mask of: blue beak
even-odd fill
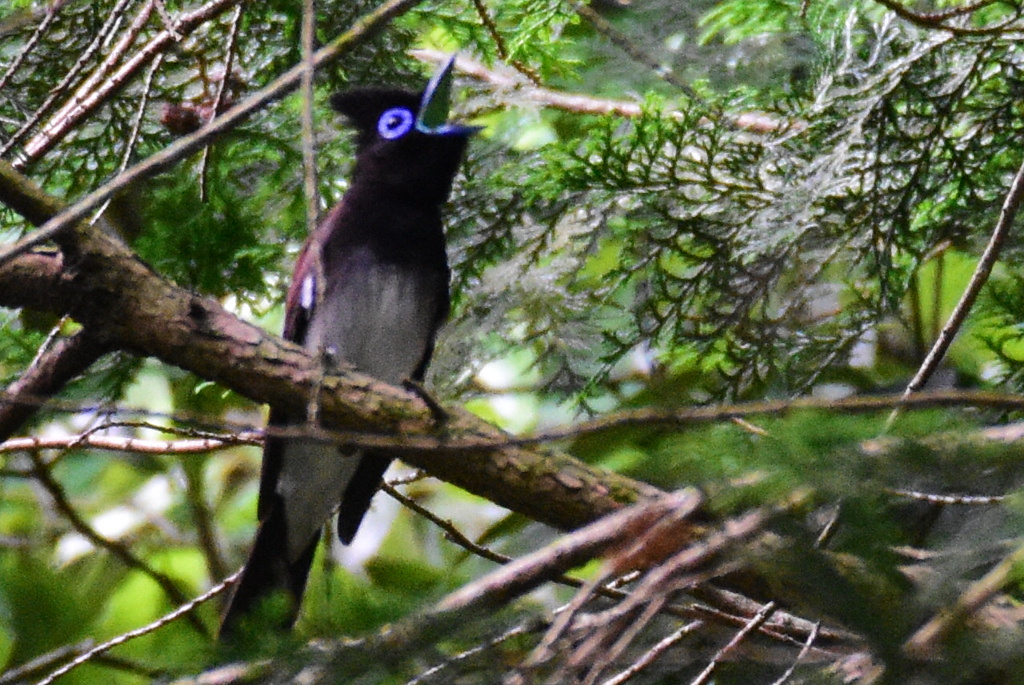
[[[456,57],[454,53],[438,70],[429,81],[424,91],[416,120],[416,127],[421,133],[436,135],[472,135],[480,131],[484,127],[452,124],[447,121],[451,102],[451,92],[453,80],[453,69]]]

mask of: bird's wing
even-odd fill
[[[451,304],[448,289],[444,288],[436,303],[436,310],[433,317],[430,334],[425,346],[423,355],[410,377],[414,381],[420,382],[424,380],[426,370],[433,355],[437,333],[446,322],[450,314]],[[450,271],[447,266],[443,275],[443,282],[447,283],[450,277]]]
[[[300,278],[293,278],[286,297],[285,320],[282,335],[286,340],[304,345],[311,317],[316,306],[317,283],[316,274],[321,270],[314,267],[319,256],[314,253],[315,240],[307,239],[298,256],[294,273],[304,275]],[[261,521],[267,517],[277,497],[276,488],[282,465],[284,443],[280,438],[268,437],[265,441],[258,500],[257,517]],[[288,418],[281,410],[271,408],[268,419],[268,426],[273,427],[285,426],[289,423]]]

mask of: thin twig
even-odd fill
[[[1019,411],[1024,410],[1024,397],[1013,394],[971,390],[944,390],[919,393],[905,400],[902,395],[857,396],[837,399],[810,397],[674,410],[644,409],[621,411],[565,427],[518,436],[452,438],[410,434],[384,434],[350,431],[336,431],[306,426],[268,427],[264,434],[279,437],[307,437],[364,448],[381,448],[399,453],[425,451],[454,452],[529,446],[574,439],[617,429],[640,426],[676,429],[757,416],[781,416],[798,411],[821,411],[855,413],[881,411],[898,405],[904,410],[922,410],[941,407],[972,407]],[[0,405],[10,400],[19,404],[45,406],[52,411],[75,413],[110,408],[27,395],[9,396],[0,391]],[[116,411],[124,415],[136,414],[167,419],[181,423],[208,426],[208,417],[179,413],[169,414],[144,410],[121,408]],[[259,428],[250,424],[226,421],[220,424],[220,431],[257,432]],[[981,439],[1016,440],[1024,439],[1024,429],[1019,435],[999,433],[987,439],[988,431],[979,431]],[[884,449],[886,443],[876,440],[863,443],[862,448],[872,454]]]
[[[969,282],[942,331],[915,375],[908,385],[902,396],[904,402],[924,387],[941,362],[956,335],[962,327],[982,288],[988,279],[1014,222],[1020,205],[1024,196],[1024,163],[1022,163],[1015,176],[1000,211],[1000,215],[989,241]],[[893,409],[885,425],[886,432],[890,429],[903,409],[902,404]]]
[[[441,663],[431,667],[411,680],[407,681],[406,685],[420,685],[441,671],[465,661],[512,638],[537,632],[544,627],[544,622],[540,620],[532,620],[524,624],[516,626],[485,642],[453,656]]]
[[[204,453],[241,445],[262,445],[262,434],[257,432],[246,432],[220,438],[212,438],[177,440],[157,440],[136,438],[92,435],[82,438],[78,436],[41,438],[37,437],[14,438],[0,444],[0,454],[12,452],[55,449],[66,450],[75,447],[86,447],[116,452],[161,455]]]
[[[147,74],[142,87],[142,93],[125,147],[124,153],[115,175],[122,173],[127,168],[136,147],[155,74],[163,60],[163,55],[159,55],[154,60]],[[112,199],[108,199],[95,212],[91,221],[94,224],[106,210]]]
[[[365,448],[382,448],[398,452],[432,450],[449,452],[474,451],[485,448],[523,447],[574,439],[607,431],[639,426],[665,426],[673,429],[763,415],[783,416],[791,412],[811,410],[852,413],[879,411],[898,405],[904,409],[922,410],[928,408],[966,406],[1011,410],[1024,410],[1024,396],[969,390],[950,390],[922,393],[905,400],[902,395],[872,396],[858,396],[836,399],[809,397],[786,400],[770,400],[730,405],[666,410],[649,408],[623,411],[565,427],[519,436],[452,438],[443,436],[378,434],[330,431],[325,429],[304,430],[303,434]],[[879,449],[876,442],[865,444],[865,448]]]
[[[228,41],[225,51],[225,61],[224,72],[217,86],[209,118],[213,119],[220,115],[232,76],[238,32],[240,25],[240,19],[242,15],[242,5],[237,5],[229,27]],[[200,165],[200,202],[206,202],[208,195],[207,181],[209,160],[211,152],[211,145],[206,145],[203,149]]]
[[[144,80],[140,99],[122,158],[117,170],[118,174],[123,173],[129,164],[137,143],[155,75],[163,60],[164,55],[160,54],[155,58]]]
[[[427,479],[429,475],[421,469],[417,469],[406,476],[398,477],[388,480],[387,484],[395,488],[403,485],[407,485]]]
[[[174,27],[174,23],[167,10],[165,0],[153,0],[157,14],[163,24],[164,28],[169,31],[177,42],[181,42],[184,37],[177,33]]]
[[[817,621],[809,634],[805,643],[796,657],[785,673],[776,680],[772,685],[783,685],[792,675],[797,667],[810,651],[817,638],[821,624]]]
[[[657,643],[627,668],[614,676],[604,681],[601,685],[620,685],[638,674],[656,661],[659,657],[689,634],[703,625],[703,621],[693,621],[684,625]]]
[[[506,564],[512,561],[511,557],[495,552],[472,541],[459,530],[452,521],[440,518],[432,512],[400,492],[389,483],[384,483],[380,489],[404,506],[430,521],[439,527],[450,541],[475,555],[498,564]],[[556,580],[577,587],[583,582],[564,576]]]
[[[94,647],[95,641],[90,638],[77,644],[61,646],[16,667],[8,670],[0,675],[0,685],[10,685],[16,683],[25,683],[35,678],[38,673],[49,670],[73,655],[78,655]]]
[[[482,23],[487,30],[494,44],[498,55],[501,60],[507,62],[520,73],[529,79],[535,86],[541,86],[542,82],[539,74],[519,60],[511,59],[507,46],[493,19],[487,9],[482,0],[473,0],[474,7]]]
[[[946,31],[955,35],[967,35],[974,36],[1004,33],[1019,17],[1019,13],[1010,17],[995,25],[982,27],[956,26],[946,23],[948,20],[967,15],[1000,0],[986,0],[945,12],[931,13],[920,13],[912,11],[897,0],[874,0],[901,18],[913,24],[926,29]],[[1019,28],[1014,32],[1020,32]]]
[[[610,575],[605,568],[597,577],[583,585],[580,590],[573,597],[570,602],[559,609],[554,620],[551,624],[543,638],[535,645],[529,656],[517,666],[520,673],[509,679],[510,683],[514,685],[523,681],[522,675],[549,661],[554,654],[556,646],[586,604],[596,593],[597,589],[605,584]],[[629,596],[623,593],[622,600]]]
[[[542,549],[510,562],[487,576],[452,593],[438,603],[435,610],[442,613],[457,612],[471,607],[500,606],[506,601],[605,552],[612,546],[622,544],[639,525],[645,527],[665,517],[677,520],[685,519],[699,506],[701,498],[695,490],[687,489],[659,497],[606,516],[564,537]]]
[[[768,511],[757,510],[729,521],[716,533],[684,547],[660,564],[651,568],[617,609],[625,615],[637,610],[643,605],[665,601],[672,594],[681,589],[689,589],[704,581],[728,571],[733,564],[727,561],[724,568],[720,566],[704,572],[698,570],[707,567],[731,547],[755,535],[763,529],[771,515]]]
[[[190,612],[196,607],[221,593],[236,581],[241,574],[240,569],[206,592],[192,600],[184,603],[174,610],[147,625],[120,635],[87,651],[53,672],[36,685],[49,685],[75,668],[87,662],[97,656],[132,639],[146,635]]]
[[[677,77],[671,69],[662,64],[632,40],[620,32],[598,12],[588,5],[581,2],[576,1],[572,3],[576,12],[589,23],[595,30],[628,55],[633,60],[650,69],[661,79],[685,93],[691,100],[713,114],[715,119],[720,118],[721,112],[698,93],[689,84]]]
[[[164,592],[173,603],[178,605],[186,603],[188,599],[170,577],[153,568],[124,546],[101,535],[84,520],[71,504],[60,485],[53,477],[48,466],[42,461],[37,453],[29,453],[36,469],[35,478],[49,494],[58,510],[76,531],[96,546],[106,550],[127,566],[144,574],[153,580]],[[206,627],[195,617],[190,616],[189,621],[200,634],[207,635]]]
[[[1021,546],[968,588],[954,603],[945,607],[914,634],[903,646],[903,652],[913,658],[922,659],[933,657],[940,643],[956,628],[985,605],[999,592],[1018,577],[1018,570],[1024,561],[1024,546]]]
[[[633,642],[642,630],[658,615],[669,600],[669,595],[665,593],[651,599],[640,615],[630,620],[622,629],[617,632],[615,641],[611,646],[589,655],[583,660],[571,659],[570,663],[572,667],[588,666],[589,670],[581,685],[594,685],[601,673],[617,659]],[[590,636],[590,640],[596,646],[605,642],[599,630]]]
[[[58,4],[51,4],[46,9],[43,19],[39,24],[24,46],[11,62],[7,69],[0,78],[0,90],[4,89],[10,79],[28,56],[45,33],[57,15],[62,6]]]
[[[768,602],[719,652],[715,654],[708,666],[692,681],[690,685],[702,685],[708,681],[718,664],[750,634],[768,619],[775,610],[775,602]]]
[[[969,506],[998,504],[1007,500],[1005,495],[980,496],[970,495],[948,495],[913,491],[902,489],[885,489],[888,493],[909,499],[944,505],[965,505]]]
[[[593,682],[602,668],[634,639],[636,632],[665,607],[670,597],[680,590],[690,588],[730,570],[735,565],[728,561],[713,567],[713,562],[732,546],[758,533],[769,519],[769,512],[758,510],[726,523],[718,532],[694,541],[681,540],[672,530],[677,522],[667,517],[647,526],[641,535],[634,533],[630,538],[630,547],[616,550],[605,567],[621,570],[626,564],[648,569],[636,585],[604,619],[606,627],[600,631],[592,630],[588,639],[575,649],[569,661],[569,668],[588,666],[591,670],[584,682]],[[592,584],[588,584],[575,598],[520,667],[520,671],[506,682],[511,685],[527,682],[525,673],[548,661],[554,653],[556,642],[567,629],[570,620],[588,598]],[[654,553],[654,558],[638,561],[638,552]],[[615,634],[615,643],[610,647],[606,646],[608,633]],[[661,561],[665,554],[671,555]]]
[[[944,22],[955,18],[972,14],[993,4],[999,3],[1002,4],[1003,0],[980,0],[979,2],[952,8],[942,11],[925,13],[906,11],[915,18],[915,22],[919,22],[923,25],[930,25],[937,28]]]
[[[707,612],[702,615],[694,611],[695,616],[706,618],[714,616],[715,612],[721,612],[730,619],[716,619],[734,626],[741,626],[762,607],[760,603],[739,593],[723,589],[709,584],[690,589],[690,594],[708,606],[696,605],[698,609],[704,608]],[[761,628],[761,633],[790,645],[802,644],[810,632],[816,628],[814,622],[778,609]],[[845,629],[827,626],[818,627],[819,636],[830,644],[814,649],[824,655],[833,656],[842,653],[849,653],[846,649],[855,649],[863,646],[863,638]],[[844,643],[849,647],[838,650],[834,647],[839,643]],[[740,621],[732,620],[736,617],[743,617]]]

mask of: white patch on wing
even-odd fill
[[[351,363],[361,371],[390,383],[398,383],[409,377],[421,361],[433,334],[434,321],[439,303],[435,292],[445,283],[438,283],[439,274],[421,274],[416,271],[378,262],[357,253],[350,264],[344,265],[346,274],[351,276],[329,287],[307,332],[306,347],[311,351],[329,347],[335,348],[338,359]]]
[[[312,310],[315,302],[316,290],[316,282],[313,274],[308,274],[303,280],[300,293],[300,305],[303,309],[308,311]]]

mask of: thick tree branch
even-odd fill
[[[64,259],[31,253],[19,257],[0,268],[0,306],[33,308],[69,314],[84,326],[94,338],[110,347],[153,357],[219,383],[251,399],[301,414],[318,388],[321,416],[334,429],[413,436],[437,436],[437,426],[427,405],[416,395],[349,370],[322,380],[318,363],[300,348],[237,318],[214,301],[177,287],[156,274],[123,244],[97,229],[78,224],[61,242]],[[402,458],[408,463],[467,490],[537,520],[561,528],[576,528],[633,501],[661,494],[656,488],[596,469],[552,449],[511,446],[453,451],[422,449],[403,450]],[[463,410],[453,410],[444,426],[445,436],[501,443],[506,437],[501,431]],[[29,201],[31,183],[17,177],[2,179],[18,173],[9,167],[0,167],[0,200],[13,207],[28,205],[36,209],[46,203]],[[43,212],[27,217],[37,223],[46,219]]]
[[[39,399],[54,396],[69,382],[87,369],[108,350],[84,329],[68,337],[61,338],[41,351],[31,365],[18,380],[7,387],[6,396],[0,403],[0,444],[15,433],[39,408]],[[18,402],[20,397],[31,401]]]

